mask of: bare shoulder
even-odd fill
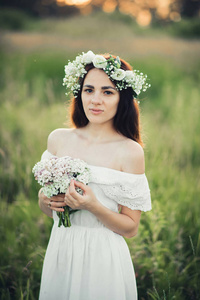
[[[144,151],[141,145],[134,141],[130,139],[127,139],[124,143],[123,148],[123,152],[122,167],[124,172],[132,173],[137,174],[142,174],[145,172],[145,168]]]
[[[48,137],[47,146],[48,151],[55,155],[56,155],[59,148],[60,147],[62,147],[62,143],[63,139],[69,138],[72,133],[73,129],[62,128],[58,128],[51,132]]]

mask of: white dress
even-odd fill
[[[39,299],[44,300],[137,300],[137,290],[134,270],[128,247],[123,237],[107,228],[91,213],[85,210],[81,210],[69,216],[72,226],[66,229],[64,226],[58,227],[58,218],[56,212],[53,211],[53,216],[54,222],[44,261],[42,275]],[[147,211],[151,209],[151,203],[149,187],[145,174],[137,175],[126,173],[108,168],[89,165],[91,172],[91,181],[89,184],[99,201],[105,206],[114,212],[118,212],[118,204],[125,206],[135,210]],[[53,155],[46,150],[42,155],[42,159],[51,157]]]

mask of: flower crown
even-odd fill
[[[76,98],[81,87],[79,79],[84,77],[87,72],[84,67],[87,65],[93,63],[94,67],[104,70],[106,74],[107,74],[111,81],[115,81],[116,88],[120,91],[126,89],[130,87],[132,88],[133,95],[136,99],[141,92],[141,91],[145,92],[151,85],[146,82],[147,76],[137,70],[126,70],[120,69],[121,65],[121,62],[118,56],[115,58],[110,55],[110,58],[106,59],[103,55],[95,55],[91,50],[86,53],[82,52],[82,55],[77,56],[75,60],[71,62],[69,61],[65,68],[65,76],[63,80],[63,85],[66,86],[68,92],[66,94],[67,96],[70,92],[74,92],[73,93]]]

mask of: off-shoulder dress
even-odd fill
[[[137,300],[137,289],[134,269],[127,244],[123,237],[107,228],[91,213],[86,210],[80,210],[70,216],[72,226],[66,229],[64,226],[58,227],[58,218],[56,212],[53,210],[53,217],[54,221],[44,261],[42,275],[39,299],[44,300]],[[99,201],[105,206],[114,212],[118,212],[118,204],[128,207],[133,210],[147,211],[151,210],[151,203],[149,186],[145,174],[138,175],[123,172],[103,167],[89,165],[91,172],[91,180],[89,184]],[[49,158],[53,155],[46,150],[42,155],[42,159]]]

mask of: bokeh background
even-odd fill
[[[145,146],[146,172],[151,190],[153,210],[143,215],[138,236],[127,240],[134,264],[137,278],[139,300],[159,299],[194,300],[200,299],[200,136],[200,93],[199,89],[200,69],[200,13],[199,2],[195,0],[56,0],[9,1],[2,0],[0,6],[0,163],[0,299],[38,299],[42,264],[52,224],[52,220],[41,213],[37,203],[37,192],[39,188],[33,177],[31,170],[45,149],[48,134],[56,128],[65,126],[68,102],[62,82],[64,74],[64,65],[83,51],[92,50],[96,53],[110,52],[128,60],[134,68],[148,74],[152,88],[140,97],[141,119]]]

